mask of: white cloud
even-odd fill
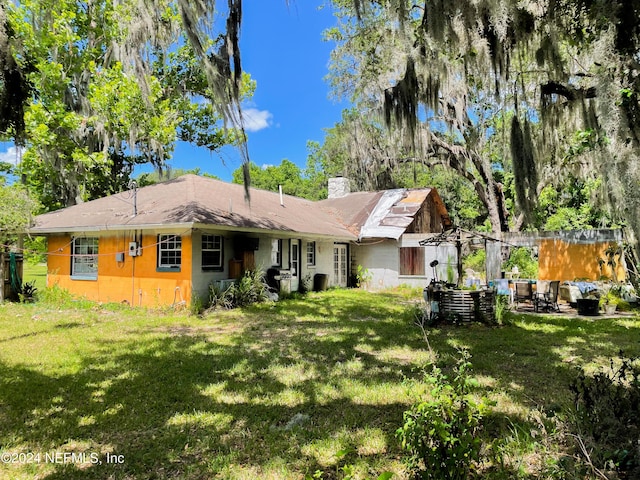
[[[13,165],[16,165],[19,158],[18,152],[18,148],[15,146],[10,146],[6,152],[0,152],[0,162],[4,162],[9,163]]]
[[[245,130],[249,132],[256,132],[271,126],[273,116],[268,110],[260,110],[253,108],[243,109],[243,121]]]
[[[265,170],[269,168],[270,167],[274,167],[274,165],[272,164],[263,164],[261,167],[262,170]]]

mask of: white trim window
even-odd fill
[[[80,237],[73,238],[71,248],[72,253],[71,258],[71,277],[75,279],[83,279],[96,280],[98,275],[98,238],[94,237]]]
[[[316,264],[316,242],[307,242],[306,245],[306,262],[307,266],[315,266]]]
[[[282,239],[273,239],[271,243],[271,262],[273,266],[282,267]]]
[[[172,271],[179,270],[181,266],[181,258],[182,244],[180,235],[170,234],[162,234],[158,236],[158,253],[157,257],[158,261],[157,270],[170,270]]]
[[[201,246],[202,268],[204,270],[223,270],[223,237],[219,235],[202,234]]]

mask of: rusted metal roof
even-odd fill
[[[387,238],[398,239],[411,224],[427,199],[431,197],[445,228],[451,225],[445,206],[434,188],[423,188],[421,189],[396,189],[379,192],[367,192],[355,193],[339,198],[324,200],[320,203],[324,208],[334,210],[353,232],[357,233],[359,240],[378,238]]]

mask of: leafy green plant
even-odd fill
[[[471,253],[463,259],[463,264],[464,268],[469,268],[481,272],[485,270],[486,266],[486,250],[482,249],[475,251]]]
[[[373,276],[368,269],[363,267],[362,265],[358,265],[357,267],[355,276],[356,280],[355,286],[359,289],[362,285],[366,285],[373,277]]]
[[[38,289],[35,286],[35,280],[30,282],[26,282],[22,285],[21,290],[18,294],[21,302],[33,301],[33,300]]]
[[[509,297],[505,295],[496,295],[495,312],[495,320],[498,325],[504,324],[511,309],[509,302]]]
[[[602,369],[594,375],[589,375],[581,368],[569,388],[574,396],[574,410],[575,426],[578,433],[575,437],[584,456],[585,468],[613,469],[626,478],[637,478],[640,473],[640,453],[637,447],[637,440],[640,436],[640,368],[636,358],[624,358],[621,353],[619,360],[612,359],[609,370]]]
[[[395,432],[407,456],[405,462],[416,478],[439,480],[445,479],[460,480],[471,478],[480,459],[482,443],[479,434],[482,428],[482,419],[490,403],[484,400],[477,402],[472,394],[472,390],[476,383],[470,376],[471,366],[469,353],[463,350],[451,375],[447,375],[438,367],[433,364],[430,372],[425,371],[422,388],[413,386],[419,397],[416,403],[404,413],[404,425]]]
[[[205,301],[196,293],[193,293],[191,301],[189,305],[189,309],[192,315],[199,315],[203,313],[206,309]]]
[[[517,247],[512,250],[509,259],[506,261],[504,266],[506,270],[511,270],[515,267],[517,267],[521,277],[524,278],[537,278],[538,274],[538,261],[531,249],[526,247]]]
[[[450,254],[448,257],[446,270],[447,276],[447,282],[451,285],[455,283],[455,278],[454,263],[453,258]]]
[[[259,269],[254,270],[247,270],[244,274],[233,286],[233,292],[234,304],[240,307],[250,305],[254,303],[265,301],[267,298],[267,286],[265,282],[265,276],[263,271]]]
[[[261,270],[249,270],[244,273],[242,277],[234,283],[226,288],[217,283],[212,283],[209,287],[209,304],[212,309],[219,308],[228,309],[245,306],[264,301],[268,299],[268,287],[265,281],[265,273]]]
[[[209,308],[213,309],[217,308],[230,309],[235,306],[234,299],[234,284],[224,288],[219,285],[221,284],[213,283],[209,287]]]

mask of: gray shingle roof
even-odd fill
[[[38,216],[30,232],[35,234],[44,233],[130,229],[180,225],[213,225],[241,230],[267,230],[334,237],[344,239],[356,239],[355,235],[339,222],[333,214],[317,207],[318,203],[284,194],[281,206],[279,193],[250,188],[251,203],[245,202],[243,186],[194,175],[185,175],[175,179],[137,189],[137,215],[133,216],[134,202],[132,191],[112,195]]]
[[[35,224],[29,231],[33,234],[155,228],[174,226],[204,225],[241,231],[269,231],[314,236],[323,236],[343,240],[356,240],[360,238],[399,238],[429,195],[433,196],[441,216],[446,216],[446,210],[434,189],[399,189],[380,192],[356,192],[343,197],[315,202],[288,195],[280,197],[279,193],[250,188],[251,202],[246,202],[244,186],[195,175],[185,175],[175,179],[138,189],[136,196],[137,215],[134,215],[134,198],[133,190],[112,195],[35,217]]]

